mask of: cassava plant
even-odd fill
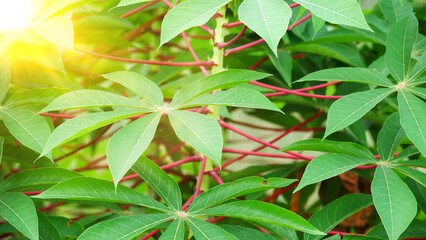
[[[268,240],[369,239],[426,239],[426,174],[426,95],[424,19],[424,1],[420,0],[181,0],[18,0],[0,2],[0,224],[0,239],[154,240],[214,239],[233,240],[263,239]]]

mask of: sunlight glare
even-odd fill
[[[0,0],[0,32],[16,30],[24,28],[27,23],[29,15],[31,8],[31,0]]]

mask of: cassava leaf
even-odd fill
[[[377,148],[381,159],[385,161],[389,161],[393,156],[402,139],[405,135],[405,132],[400,123],[400,118],[398,113],[394,113],[388,117],[384,123],[382,128],[378,135],[377,144]]]
[[[199,240],[238,240],[238,238],[229,233],[218,226],[192,217],[188,217],[184,219],[194,234],[196,239]]]

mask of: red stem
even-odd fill
[[[140,239],[141,240],[146,240],[153,236],[154,235],[161,230],[155,230],[149,233],[145,236]]]
[[[141,11],[146,8],[158,2],[160,0],[154,0],[137,8],[120,16],[120,18],[124,19],[125,18],[130,16],[140,11]]]
[[[194,196],[194,198],[200,194],[201,192],[201,185],[203,178],[205,169],[206,161],[207,157],[205,156],[203,156],[200,170],[198,178],[198,180]]]
[[[207,173],[219,184],[219,185],[224,184],[223,180],[220,178],[216,171],[211,171]]]
[[[186,35],[183,31],[181,34],[184,40],[184,41],[188,48],[191,54],[195,60],[196,62],[200,62],[200,61],[197,55],[190,44]],[[206,69],[202,66],[200,66],[201,71],[202,71],[205,76],[209,76],[210,75]]]
[[[234,149],[224,148],[223,147],[222,152],[229,153],[234,153],[248,155],[260,156],[267,157],[275,158],[294,159],[301,159],[298,157],[281,154],[262,153],[261,152],[249,151],[240,150]],[[307,157],[306,155],[304,159],[306,160],[306,158],[310,158],[311,161],[314,157]]]
[[[240,33],[235,37],[231,40],[225,43],[219,43],[215,45],[219,48],[219,49],[224,48],[231,45],[237,41],[238,39],[242,37],[247,29],[247,26],[244,26]]]
[[[251,81],[248,83],[255,85],[265,88],[281,92],[288,94],[296,95],[301,96],[314,98],[327,99],[338,99],[344,96],[328,96],[313,94],[304,93],[299,91],[294,90],[290,90],[273,86],[255,81]]]

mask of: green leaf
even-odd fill
[[[39,229],[40,239],[43,240],[61,240],[61,237],[57,229],[56,228],[43,213],[39,212],[37,212],[38,219],[39,223]]]
[[[160,108],[163,104],[163,95],[160,88],[153,82],[142,75],[134,72],[128,71],[117,71],[119,72],[108,73],[110,74],[101,75],[105,78],[120,84],[129,89],[153,105]]]
[[[174,218],[174,217],[167,214],[142,214],[130,216],[120,217],[105,221],[103,221],[89,228],[84,232],[80,235],[79,240],[129,240],[149,229],[151,229],[162,223],[166,222]]]
[[[243,88],[233,88],[228,90],[219,92],[212,94],[208,94],[195,98],[195,99],[180,106],[180,108],[187,107],[199,106],[208,105],[222,105],[226,106],[239,107],[260,109],[264,109],[273,111],[282,112],[278,107],[262,94],[256,90]]]
[[[273,225],[274,224],[261,223],[257,223],[255,224],[267,230],[272,233],[274,233],[279,236],[283,237],[286,239],[299,240],[299,238],[295,230],[293,229],[281,226]]]
[[[403,166],[395,166],[393,165],[390,167],[406,175],[414,180],[425,187],[426,187],[426,175],[425,173],[414,169],[409,167]]]
[[[250,228],[240,226],[236,225],[219,225],[219,227],[230,233],[236,237],[240,240],[256,239],[257,240],[282,240],[282,238],[269,234]]]
[[[63,110],[78,109],[82,108],[105,107],[109,106],[132,107],[138,107],[136,108],[144,107],[139,100],[133,100],[129,98],[99,90],[80,90],[78,91],[72,91],[64,94],[60,96],[54,100],[47,106],[39,112],[42,113],[52,111]]]
[[[405,17],[409,16],[409,15],[413,14],[413,8],[411,4],[404,0],[388,0],[386,1],[379,1],[379,6],[381,11],[385,17],[388,22],[392,25],[393,25]],[[401,5],[401,1],[403,2],[402,7]]]
[[[175,219],[160,236],[159,240],[184,240],[185,230],[185,224],[182,217],[178,218],[180,219]]]
[[[426,104],[421,100],[414,96],[408,92],[404,91],[399,91],[398,96],[398,100],[401,124],[404,128],[405,132],[408,137],[420,151],[422,154],[426,156]]]
[[[391,87],[395,85],[390,81],[384,75],[379,72],[366,68],[344,67],[338,67],[340,68],[335,68],[320,70],[309,74],[305,76],[296,82],[303,81],[332,81],[355,82],[364,83],[383,86]]]
[[[143,117],[126,126],[113,135],[108,144],[107,151],[107,158],[109,167],[113,177],[114,183],[117,184],[134,164],[147,148],[151,142],[153,138],[160,120],[162,113],[158,112]]]
[[[391,163],[399,165],[404,166],[412,166],[426,168],[426,159],[421,159],[417,160],[412,160],[402,161],[393,162]]]
[[[307,140],[302,140],[295,143],[289,145],[279,150],[282,151],[292,151],[296,150],[298,151],[302,150],[311,151],[316,151],[334,153],[338,153],[355,156],[362,158],[369,159],[375,161],[376,159],[372,153],[365,147],[356,143],[326,140],[316,139],[305,139]]]
[[[139,160],[134,165],[132,168],[139,176],[147,182],[169,207],[177,211],[181,209],[182,205],[182,200],[181,193],[180,189],[175,180],[166,173],[157,165],[149,159],[143,156],[141,156]]]
[[[347,95],[339,99],[331,105],[329,110],[328,115],[326,126],[326,131],[324,135],[324,138],[337,131],[348,126],[358,120],[368,112],[375,106],[395,90],[392,89],[382,88],[380,89],[375,89],[362,92],[358,92]]]
[[[189,217],[188,217],[184,219],[189,226],[194,235],[197,240],[213,240],[211,239],[218,240],[238,240],[238,238],[229,233],[218,226],[195,218]]]
[[[71,90],[59,88],[35,88],[13,93],[8,99],[4,107],[13,107],[25,105],[47,105],[58,97],[70,91]]]
[[[55,16],[33,26],[34,31],[42,38],[51,43],[59,46],[63,46],[72,49],[74,48],[74,30],[72,21],[68,17],[62,16]]]
[[[414,80],[423,74],[426,68],[426,51],[424,51],[422,55],[418,60],[417,62],[411,70],[409,76],[407,80],[407,83],[409,83]]]
[[[426,99],[426,88],[411,87],[407,87],[409,88],[405,88],[410,91],[416,95],[424,99]]]
[[[413,145],[411,145],[401,151],[400,153],[392,158],[391,162],[397,161],[403,159],[405,159],[418,153],[419,153],[418,149]]]
[[[221,184],[206,191],[199,195],[190,205],[187,212],[199,211],[212,206],[236,197],[244,195],[255,192],[263,191],[269,189],[285,187],[295,182],[295,179],[288,179],[274,178],[266,179],[259,177],[253,176],[239,179],[233,182]]]
[[[301,180],[294,192],[296,192],[308,185],[322,181],[338,175],[345,172],[358,166],[364,165],[372,162],[371,160],[343,154],[328,154],[324,155],[321,155],[315,158],[308,164]]]
[[[172,8],[166,15],[163,20],[161,28],[161,38],[160,47],[165,43],[169,41],[187,29],[197,26],[205,24],[220,8],[231,0],[217,0],[213,1],[207,0],[188,0],[180,3]]]
[[[67,8],[75,6],[79,4],[83,4],[95,1],[96,0],[52,0],[54,1],[49,1],[50,5],[42,12],[41,16],[38,17],[37,22],[43,21],[51,16],[55,13],[65,8]]]
[[[373,202],[371,196],[366,194],[348,194],[337,199],[330,203],[320,210],[313,214],[309,220],[309,224],[310,223],[319,230],[323,232],[328,232],[330,231],[341,222],[355,213],[369,206],[373,205]],[[322,239],[324,236],[313,235],[304,233],[304,240],[315,240]]]
[[[81,174],[76,172],[60,168],[36,168],[34,169],[29,169],[21,171],[12,175],[2,182],[0,184],[0,192],[11,191],[19,191],[30,190],[38,189],[43,190],[47,187],[51,186],[71,178],[82,176]]]
[[[84,228],[81,223],[64,217],[54,216],[48,216],[49,221],[55,226],[61,236],[66,237],[73,238],[77,238],[84,230]]]
[[[200,215],[206,215],[223,216],[239,218],[246,220],[277,225],[294,229],[313,234],[325,234],[319,231],[300,216],[288,210],[269,203],[258,201],[244,200],[246,201],[237,201],[216,206],[199,212]]]
[[[221,164],[221,160],[223,143],[221,128],[218,122],[212,117],[197,113],[186,111],[172,110],[167,113],[172,126],[177,136],[201,153],[211,158],[219,165]]]
[[[39,153],[42,153],[43,148],[47,141],[51,132],[49,126],[44,118],[30,111],[13,108],[11,109],[0,109],[0,115],[3,119],[4,123],[9,130],[12,135],[25,146]],[[50,148],[43,155],[47,154],[50,158]]]
[[[231,86],[251,81],[259,80],[264,78],[270,76],[270,74],[262,73],[254,71],[248,70],[227,70],[204,78],[193,82],[189,84],[177,91],[170,105],[170,106],[175,107],[198,96],[202,95],[214,90]]]
[[[43,156],[54,148],[92,131],[96,129],[107,125],[126,118],[144,113],[140,110],[124,110],[122,111],[115,111],[105,112],[93,113],[82,115],[72,119],[68,120],[55,129],[50,136],[46,143],[40,156]]]
[[[386,45],[387,46],[385,56],[386,63],[389,71],[394,78],[399,82],[405,81],[408,76],[409,72],[410,63],[413,46],[415,44],[418,32],[418,24],[417,20],[414,16],[410,16],[403,19],[392,26],[388,34]]]
[[[425,236],[426,236],[426,229],[424,226],[424,221],[414,219],[405,231],[401,234],[400,239],[413,238],[421,238]],[[367,236],[376,237],[378,237],[373,239],[375,239],[379,238],[380,239],[386,239],[388,238],[384,227],[383,224],[378,224],[370,230],[367,234]]]
[[[425,187],[418,183],[414,180],[410,178],[406,178],[405,181],[413,193],[416,198],[418,204],[420,208],[423,212],[426,212],[426,187]]]
[[[375,207],[386,230],[388,236],[390,240],[396,240],[407,227],[415,217],[417,210],[417,205],[416,200],[413,194],[406,184],[391,170],[383,165],[379,165],[376,169],[373,181],[372,180],[371,190]]]
[[[269,49],[267,50],[270,61],[271,60],[273,64],[287,84],[287,85],[291,86],[292,84],[292,58],[290,54],[286,51],[279,51],[277,57],[274,53],[273,55]]]
[[[239,20],[265,40],[265,41],[273,52],[275,56],[278,56],[277,51],[278,44],[279,42],[286,32],[292,13],[291,9],[286,2],[279,0],[271,0],[267,1],[255,0],[245,0],[239,7],[238,12]]]
[[[3,136],[0,136],[0,165],[2,161],[3,152],[4,138]]]
[[[298,3],[309,10],[314,14],[319,17],[331,23],[337,24],[341,24],[355,27],[372,31],[366,22],[362,13],[361,8],[356,0],[341,0],[337,1],[327,0],[294,0]]]
[[[113,183],[108,181],[87,177],[75,177],[59,183],[33,198],[46,199],[61,199],[74,200],[97,201],[119,203],[136,205],[151,208],[163,212],[169,212],[167,207],[155,200],[128,187],[120,185],[115,188]]]
[[[11,77],[11,62],[10,55],[7,53],[4,54],[0,53],[0,105],[1,103],[5,97],[9,88],[10,81]]]
[[[405,132],[400,123],[400,118],[397,112],[389,116],[384,123],[381,130],[378,135],[377,144],[377,148],[380,156],[382,160],[387,161],[391,160],[403,137],[405,137]]]
[[[38,240],[39,238],[38,222],[36,210],[32,200],[27,196],[21,193],[11,192],[0,194],[0,216],[6,220],[12,225],[20,232],[24,235],[32,240]]]
[[[141,3],[151,1],[149,0],[121,0],[116,7],[128,6],[129,5]]]
[[[324,20],[320,18],[313,14],[312,13],[312,18],[311,16],[314,32],[314,34],[313,38],[315,38],[315,36],[322,27],[324,26],[325,22]]]

